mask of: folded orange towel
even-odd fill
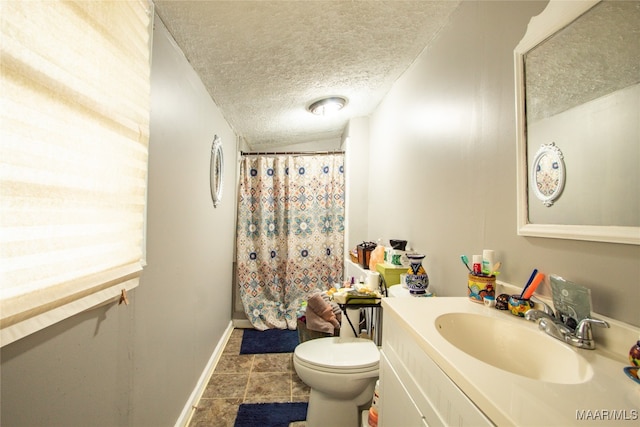
[[[306,318],[307,328],[314,331],[323,332],[333,335],[335,329],[339,329],[340,325],[331,306],[323,299],[320,293],[316,293],[308,298],[307,303]]]

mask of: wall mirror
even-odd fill
[[[224,161],[222,143],[219,137],[215,135],[212,143],[210,163],[210,183],[211,195],[214,207],[217,207],[222,198],[223,185]]]
[[[516,83],[518,235],[635,244],[640,244],[640,60],[640,1],[561,1],[551,0],[544,11],[531,19],[526,34],[514,51]],[[539,155],[543,147],[561,147],[561,176],[554,175],[555,171],[547,168],[548,175],[535,175],[539,165],[550,169],[550,154]],[[537,178],[562,179],[540,193]]]

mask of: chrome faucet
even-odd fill
[[[534,296],[529,297],[533,302],[542,306],[542,311],[550,317],[555,318],[555,315],[553,309],[547,304],[543,301]]]
[[[530,309],[525,314],[525,319],[532,321],[538,321],[539,328],[550,336],[576,347],[586,349],[595,349],[595,343],[592,332],[592,325],[608,328],[609,324],[605,321],[592,318],[585,318],[580,321],[574,330],[562,323],[553,313],[553,310],[543,302],[539,301],[543,304],[544,310]]]
[[[578,324],[575,329],[574,335],[565,339],[565,341],[579,348],[591,349],[595,349],[595,341],[593,337],[591,325],[606,328],[610,328],[609,324],[603,320],[591,318],[583,318]]]
[[[530,309],[524,314],[525,319],[532,321],[537,321],[543,319],[547,319],[553,322],[557,321],[553,313],[549,313],[545,311],[536,309]]]
[[[565,325],[561,322],[545,317],[541,319],[538,323],[539,328],[549,335],[561,341],[568,342],[567,338],[571,336],[572,332],[570,328]]]

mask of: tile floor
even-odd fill
[[[294,370],[292,359],[293,353],[240,355],[240,348],[242,339],[243,329],[234,329],[190,422],[189,427],[233,427],[239,405],[243,403],[288,402],[308,402],[310,388],[300,380]],[[305,427],[304,421],[290,424],[290,427]]]

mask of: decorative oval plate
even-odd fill
[[[535,195],[547,207],[551,206],[560,195],[563,189],[565,181],[565,169],[562,152],[553,142],[549,144],[543,144],[536,154],[532,164],[531,175],[531,184]]]
[[[623,369],[626,375],[634,381],[640,384],[640,380],[638,376],[638,371],[639,367],[629,366],[628,366],[624,368]]]
[[[215,135],[212,143],[210,163],[210,183],[211,195],[214,207],[217,207],[221,200],[222,199],[223,185],[224,163],[223,148],[221,140],[217,135]]]

